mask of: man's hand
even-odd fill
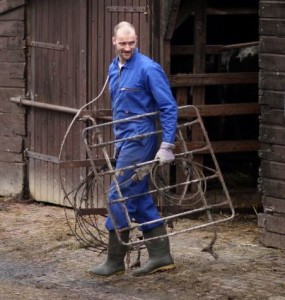
[[[159,161],[159,165],[162,165],[166,163],[171,163],[175,158],[174,153],[173,155],[173,150],[175,147],[175,145],[170,143],[162,142],[160,148],[157,153],[154,159]]]

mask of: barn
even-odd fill
[[[96,0],[52,0],[46,1],[26,0],[1,0],[0,5],[0,94],[1,108],[0,121],[2,126],[0,156],[1,196],[17,196],[62,205],[64,196],[60,182],[59,173],[63,174],[65,185],[72,187],[86,172],[86,151],[78,141],[85,122],[76,123],[65,144],[61,144],[77,111],[102,92],[101,100],[87,108],[99,122],[110,119],[108,90],[102,91],[107,74],[107,67],[114,56],[111,41],[113,27],[120,21],[125,20],[132,22],[138,30],[140,51],[152,57],[162,65],[168,76],[178,105],[196,105],[199,109],[236,209],[254,210],[258,215],[258,225],[260,229],[260,242],[267,246],[285,248],[284,147],[284,95],[283,88],[285,84],[283,60],[284,54],[285,3],[273,1],[243,0],[228,1],[224,0],[171,0],[167,1],[135,0],[100,1]],[[204,141],[199,130],[192,128],[190,145],[203,145]],[[207,162],[208,156],[202,154],[197,158],[201,164]],[[219,191],[213,188],[210,198],[219,197]],[[59,154],[62,149],[64,155],[62,164]],[[104,136],[111,137],[111,131],[105,131]]]

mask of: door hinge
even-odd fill
[[[118,12],[135,13],[145,13],[143,14],[148,15],[149,13],[149,6],[147,5],[145,6],[107,6],[107,11],[110,12]]]
[[[27,40],[26,45],[31,47],[35,47],[49,49],[55,50],[62,51],[66,48],[65,47],[64,45],[60,45],[58,41],[56,44],[52,43],[41,42],[37,41],[33,41]]]

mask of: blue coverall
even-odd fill
[[[133,55],[120,69],[118,57],[115,58],[109,67],[109,86],[111,98],[113,121],[127,118],[133,116],[158,111],[162,130],[162,141],[173,144],[175,139],[177,120],[177,105],[170,88],[167,77],[160,65],[152,60],[148,57],[140,53],[136,48]],[[136,140],[116,142],[116,140],[137,135],[142,134],[156,130],[156,121],[155,117],[145,117],[129,122],[113,124],[113,127],[117,157],[116,162],[116,168],[120,168],[154,159],[157,149],[157,136],[153,135]],[[160,215],[150,194],[126,200],[126,204],[130,218],[139,223],[144,223],[150,221],[159,219]],[[149,176],[145,176],[141,181],[136,182],[131,179],[134,173],[134,169],[125,171],[117,177],[120,187],[121,192],[124,197],[148,192],[149,184]],[[110,205],[118,230],[127,227],[127,222],[120,203]],[[108,202],[119,198],[114,183],[112,181],[108,195]],[[161,220],[151,224],[140,226],[142,231],[150,230],[162,224]],[[113,230],[114,226],[109,216],[106,221],[106,229]]]

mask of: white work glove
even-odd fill
[[[172,150],[175,149],[175,145],[170,143],[162,142],[160,148],[157,153],[155,157],[155,160],[158,160],[160,166],[166,163],[171,163],[175,158],[175,157]]]

